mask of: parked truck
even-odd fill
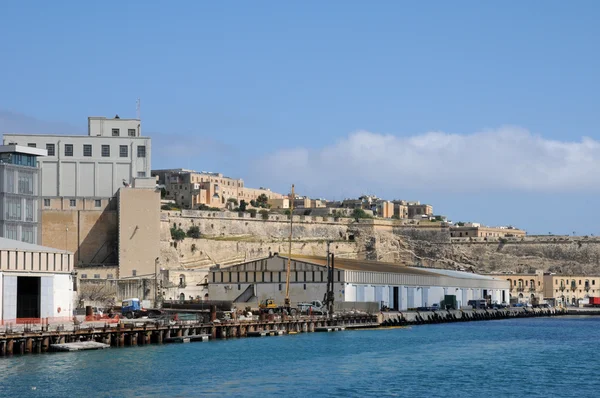
[[[121,310],[122,315],[128,319],[146,317],[152,318],[160,316],[163,312],[159,309],[145,308],[141,305],[139,298],[131,298],[122,301],[122,305]]]
[[[600,307],[600,297],[589,297],[589,304],[587,305],[594,307]]]

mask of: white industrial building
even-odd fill
[[[59,319],[72,316],[73,312],[74,262],[73,253],[4,238],[0,238],[0,325],[9,323],[40,322],[47,317],[49,322]]]
[[[426,268],[405,267],[397,264],[362,260],[354,260],[334,258],[334,286],[335,300],[350,303],[362,303],[373,302],[397,310],[406,310],[410,308],[426,307],[441,303],[446,295],[455,295],[458,307],[467,305],[468,301],[487,298],[493,303],[509,303],[509,285],[507,281],[488,276],[456,271]],[[209,274],[209,296],[211,300],[227,300],[252,305],[271,297],[282,305],[285,295],[287,257],[275,255],[268,258],[243,263],[224,268],[214,267]],[[326,291],[327,277],[326,257],[306,257],[294,256],[291,262],[290,285],[290,301],[294,303],[317,300],[322,300]]]
[[[14,144],[47,150],[47,156],[40,159],[42,174],[42,197],[47,198],[61,197],[74,198],[100,198],[113,197],[119,188],[123,186],[123,181],[132,185],[135,178],[149,178],[151,174],[151,138],[141,136],[141,121],[137,119],[121,119],[117,116],[112,119],[101,117],[88,117],[88,135],[52,135],[4,134],[3,140],[4,145]]]

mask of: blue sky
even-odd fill
[[[0,7],[0,131],[85,133],[88,115],[135,117],[135,98],[141,98],[144,133],[153,137],[153,168],[184,167],[221,172],[245,179],[247,186],[267,186],[284,193],[293,181],[301,193],[337,199],[368,193],[431,203],[436,211],[457,220],[472,220],[491,225],[514,224],[535,233],[599,233],[600,217],[595,210],[600,154],[600,55],[598,51],[600,3],[592,1],[465,2],[332,1],[274,2],[135,1],[125,2],[36,2],[4,1]]]

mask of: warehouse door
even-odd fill
[[[393,309],[394,311],[398,311],[399,309],[399,288],[398,286],[394,286],[393,289]]]
[[[17,318],[40,318],[40,308],[41,286],[41,277],[17,277]]]

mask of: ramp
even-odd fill
[[[237,303],[248,302],[256,298],[254,291],[254,284],[250,284],[234,301],[234,303]]]

